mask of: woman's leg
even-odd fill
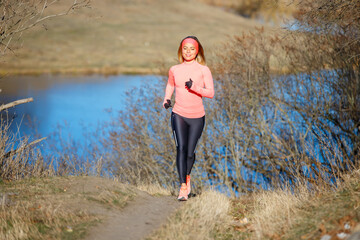
[[[188,146],[188,140],[189,128],[188,124],[184,121],[184,118],[175,113],[171,113],[171,123],[177,149],[177,153],[176,162],[180,180],[180,183],[186,183],[187,164]]]
[[[189,129],[187,150],[187,175],[190,175],[191,171],[192,168],[195,161],[195,152],[196,146],[201,136],[205,123],[205,115],[201,118],[192,119],[186,118],[185,120],[188,124],[189,125]]]

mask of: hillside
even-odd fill
[[[253,29],[260,25],[253,20],[247,19],[195,0],[180,1],[172,0],[136,0],[132,1],[124,0],[93,0],[90,8],[85,8],[74,14],[49,20],[43,24],[25,32],[21,41],[13,41],[14,52],[8,51],[6,56],[2,60],[0,67],[0,73],[41,73],[45,72],[80,73],[147,73],[158,70],[161,65],[170,65],[176,63],[176,56],[178,45],[181,39],[188,35],[196,35],[204,46],[207,56],[211,58],[211,53],[214,49],[221,48],[221,44],[225,42],[229,36]],[[49,8],[47,13],[58,12],[64,9],[71,3],[67,0]]]

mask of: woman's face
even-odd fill
[[[182,49],[182,55],[184,60],[187,61],[191,61],[195,59],[196,55],[196,49],[194,45],[190,43],[186,43],[186,45],[185,43]]]

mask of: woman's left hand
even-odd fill
[[[185,82],[185,86],[189,89],[191,89],[191,87],[193,82],[190,77],[189,81]]]

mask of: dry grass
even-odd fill
[[[359,193],[360,187],[360,170],[342,177],[336,188],[327,188],[323,185],[311,190],[300,184],[291,190],[283,189],[263,191],[231,199],[215,191],[205,191],[198,197],[192,198],[168,220],[166,225],[147,238],[148,239],[251,239],[257,240],[264,239],[319,239],[326,234],[337,240],[336,235],[340,233],[350,234],[360,227],[360,197]]]
[[[0,180],[13,180],[20,179],[26,177],[32,177],[36,176],[38,177],[49,176],[54,175],[55,172],[51,164],[45,162],[41,155],[39,149],[33,148],[33,146],[28,136],[21,136],[20,132],[13,133],[15,132],[10,131],[11,122],[8,118],[6,111],[0,111]]]
[[[13,40],[12,50],[16,53],[10,52],[1,60],[0,73],[27,74],[37,74],[45,72],[56,73],[76,73],[80,74],[87,73],[115,74],[122,73],[147,73],[158,70],[160,63],[164,62],[168,66],[177,63],[176,52],[181,39],[189,35],[197,35],[208,54],[223,42],[227,40],[228,36],[241,33],[252,29],[260,24],[195,0],[186,1],[162,0],[140,1],[131,1],[93,0],[91,9],[82,9],[76,14],[54,19],[45,23],[46,29],[42,26],[37,27],[23,34],[23,38],[19,41]],[[48,10],[49,13],[62,11],[71,1],[61,1]]]
[[[0,239],[77,239],[83,237],[88,227],[93,225],[102,219],[108,208],[115,209],[120,209],[125,206],[127,202],[132,200],[135,194],[130,188],[114,181],[100,178],[88,177],[54,177],[52,178],[32,179],[10,182],[1,182],[0,195]]]
[[[338,187],[334,189],[323,190],[316,193],[309,201],[303,202],[299,210],[298,219],[291,229],[283,235],[283,239],[319,239],[325,235],[331,236],[331,239],[338,239],[337,234],[346,234],[348,235],[355,231],[359,231],[360,221],[360,193],[360,171],[357,170],[342,177],[338,183]]]
[[[165,226],[158,230],[151,236],[148,239],[202,239],[211,239],[215,238],[216,230],[222,230],[226,228],[230,222],[230,218],[228,214],[230,207],[230,200],[224,195],[212,190],[207,190],[197,197],[189,199],[180,209],[170,218]]]
[[[265,239],[319,239],[326,234],[333,239],[339,239],[335,236],[340,233],[350,234],[360,227],[360,211],[358,206],[360,205],[360,172],[359,170],[344,176],[338,183],[336,188],[331,188],[319,187],[310,191],[303,185],[298,186],[290,191],[289,189],[268,191],[264,191],[241,197],[236,199],[232,199],[231,209],[230,213],[234,220],[233,224],[233,228],[218,233],[219,239],[252,239],[256,240]]]
[[[1,228],[3,229],[0,233],[0,238],[9,240],[16,239],[57,239],[63,236],[72,234],[75,231],[77,235],[81,236],[84,232],[83,223],[87,223],[91,224],[98,219],[93,216],[91,216],[83,212],[74,213],[57,208],[59,207],[48,203],[45,200],[34,204],[28,202],[24,203],[19,203],[9,208],[4,206],[1,209],[2,214],[0,215],[1,221]]]
[[[289,189],[283,190],[265,191],[254,196],[254,211],[252,221],[253,222],[252,226],[254,230],[254,235],[255,239],[264,239],[278,235],[279,235],[292,227],[296,222],[299,217],[299,212],[303,204],[307,202],[310,198],[310,192],[305,189],[304,186],[300,186],[296,194],[292,194]]]
[[[199,0],[202,2],[212,5],[225,8],[230,9],[241,15],[246,16],[252,18],[260,18],[268,21],[272,21],[278,23],[283,22],[284,18],[291,18],[292,15],[298,11],[297,6],[297,1],[291,0],[230,0]]]
[[[137,186],[136,187],[140,190],[149,193],[151,195],[157,195],[157,196],[162,195],[166,195],[168,196],[173,194],[169,188],[163,188],[165,187],[158,185],[160,184],[142,184]]]

